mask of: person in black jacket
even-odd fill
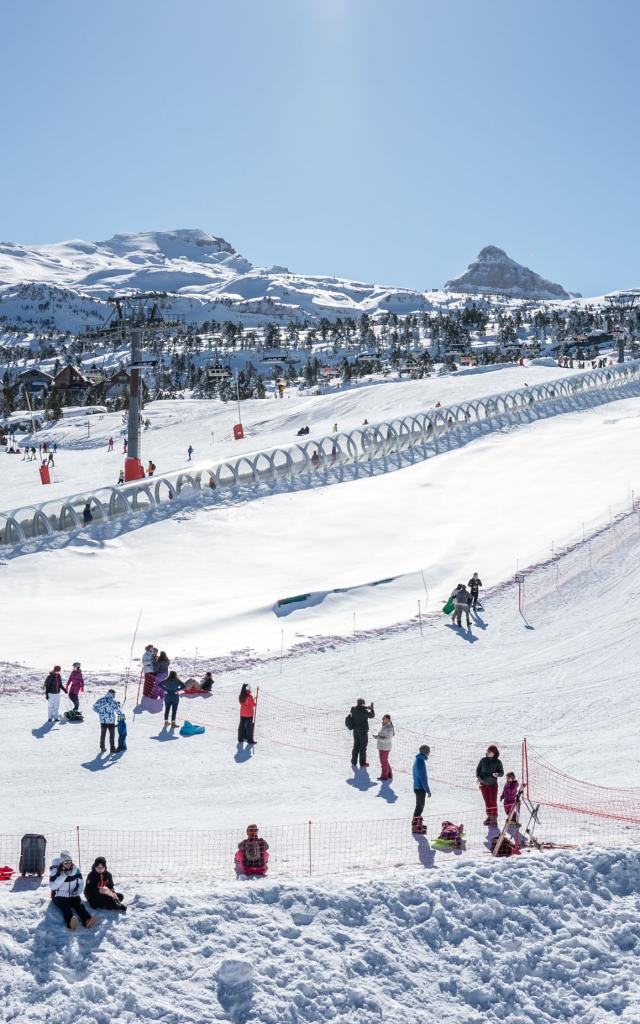
[[[95,860],[86,880],[84,891],[85,898],[93,909],[100,909],[115,910],[126,913],[126,907],[123,903],[123,894],[115,891],[113,877],[107,869],[107,863],[105,857],[99,856]]]
[[[472,578],[468,581],[468,586],[470,594],[470,606],[475,609],[478,603],[479,595],[479,589],[483,586],[482,582],[479,578],[478,573],[474,571]]]
[[[351,760],[352,767],[356,767],[357,763],[362,767],[369,767],[366,760],[369,728],[368,721],[376,716],[372,704],[366,706],[364,698],[358,698],[356,706],[351,708],[351,715],[353,735],[353,746]]]
[[[498,816],[498,778],[503,777],[504,771],[502,763],[499,757],[499,749],[493,744],[488,746],[486,755],[479,761],[476,771],[476,778],[484,800],[487,815],[483,823],[488,826],[497,826]]]
[[[179,703],[180,691],[185,689],[185,685],[179,678],[174,670],[171,670],[166,679],[158,684],[160,688],[164,693],[165,726],[176,727],[176,716]],[[171,721],[168,719],[171,713]]]

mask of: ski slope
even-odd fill
[[[531,365],[461,373],[420,380],[378,383],[318,396],[287,392],[284,399],[249,400],[241,402],[241,415],[246,437],[240,441],[233,440],[233,426],[238,420],[238,404],[211,400],[181,399],[148,403],[143,416],[151,421],[150,429],[142,431],[142,458],[145,465],[152,459],[158,476],[186,466],[188,446],[194,447],[193,464],[208,463],[295,441],[300,426],[309,425],[311,437],[331,433],[335,422],[342,431],[360,426],[365,418],[371,423],[433,407],[439,400],[442,405],[550,380],[577,372],[552,366]],[[23,462],[21,456],[0,456],[0,507],[4,510],[114,483],[124,463],[123,444],[127,424],[122,413],[86,416],[81,408],[66,411],[63,420],[34,436],[33,444],[45,440],[59,444],[50,486],[42,487],[36,462]],[[109,438],[114,437],[114,452],[106,451]]]

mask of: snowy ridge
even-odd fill
[[[570,1019],[608,1024],[634,1020],[640,997],[635,955],[640,939],[636,894],[640,885],[640,856],[634,851],[596,851],[474,864],[460,863],[440,875],[400,875],[390,882],[370,881],[353,886],[305,884],[283,886],[267,881],[228,889],[195,879],[167,888],[158,883],[126,884],[127,916],[114,918],[103,913],[94,932],[65,936],[45,892],[17,891],[5,893],[0,919],[4,939],[0,973],[6,1021],[62,1021],[66,1024],[124,1024],[161,1020],[169,1024],[260,1020],[260,1024],[339,1022],[343,1024],[431,1024],[435,1020],[457,1024],[549,1024]],[[171,963],[171,989],[166,985],[168,959]]]

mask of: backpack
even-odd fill
[[[244,857],[247,864],[256,864],[260,862],[261,858],[261,853],[260,840],[257,838],[252,838],[245,840]]]
[[[345,727],[349,730],[353,730],[353,718],[350,712],[346,717],[345,720]]]
[[[494,837],[491,842],[491,849],[493,856],[500,857],[509,857],[514,853],[515,847],[511,840],[506,835]]]

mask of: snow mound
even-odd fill
[[[570,1020],[608,1024],[639,1019],[640,987],[636,965],[640,941],[637,894],[640,883],[640,853],[595,851],[534,855],[475,865],[459,862],[440,874],[411,872],[387,882],[368,881],[352,886],[304,884],[285,886],[263,881],[212,887],[195,878],[167,889],[160,884],[124,885],[130,910],[125,918],[101,912],[94,931],[65,932],[43,886],[36,893],[16,884],[0,904],[0,927],[3,937],[0,976],[5,1021],[62,1021],[66,1024],[123,1024],[161,1020],[167,1024],[208,1021],[315,1024],[327,1020],[352,1024],[427,1024],[437,1020],[470,1024],[546,1024]]]

